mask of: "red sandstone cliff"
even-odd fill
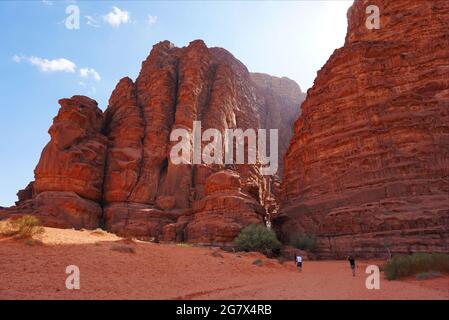
[[[335,51],[318,75],[302,107],[302,114],[295,124],[294,135],[286,156],[283,189],[284,202],[275,224],[284,240],[298,233],[310,233],[319,236],[319,250],[322,256],[341,256],[350,253],[385,256],[389,250],[394,252],[449,251],[449,1],[362,0],[355,2],[348,12],[349,27],[344,47]],[[369,31],[365,26],[367,5],[378,5],[381,16],[381,29]]]
[[[155,45],[148,58],[143,62],[140,73],[135,82],[128,78],[121,79],[110,97],[108,108],[103,114],[94,101],[86,97],[75,96],[60,101],[61,108],[50,130],[51,140],[44,150],[35,172],[35,181],[19,193],[18,205],[8,210],[9,213],[30,213],[38,215],[44,224],[57,227],[94,228],[102,224],[109,230],[116,233],[160,240],[223,244],[229,244],[244,226],[255,223],[262,223],[268,218],[267,214],[277,208],[273,195],[277,179],[260,174],[260,165],[213,165],[173,164],[169,159],[170,148],[176,142],[170,142],[169,137],[173,129],[183,128],[192,133],[193,121],[201,121],[203,131],[213,127],[223,132],[227,128],[256,129],[279,129],[280,158],[285,152],[292,134],[292,122],[297,118],[304,95],[296,83],[286,78],[278,78],[260,74],[250,74],[245,66],[224,49],[208,47],[199,39],[182,48],[175,48],[168,40]]]

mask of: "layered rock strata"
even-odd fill
[[[449,1],[361,0],[355,2],[348,12],[348,31],[344,47],[335,51],[326,64],[320,71],[302,106],[302,113],[295,125],[294,134],[285,159],[285,172],[283,182],[283,204],[275,225],[285,241],[298,234],[310,233],[318,236],[319,252],[324,258],[351,254],[386,257],[389,253],[430,252],[449,252]],[[380,11],[380,29],[369,30],[366,26],[366,8],[370,5],[377,5]]]

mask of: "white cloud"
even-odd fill
[[[71,61],[67,59],[63,58],[56,59],[50,60],[32,56],[32,57],[29,58],[29,62],[34,65],[38,67],[41,71],[46,72],[60,71],[74,73],[76,68],[76,64]]]
[[[81,68],[80,71],[80,76],[83,78],[87,78],[91,77],[97,81],[99,81],[101,80],[101,76],[99,74],[95,69],[91,68]]]
[[[14,62],[19,63],[25,61],[36,67],[40,70],[44,72],[65,72],[74,73],[78,71],[80,77],[87,80],[92,79],[96,81],[100,81],[101,77],[99,73],[93,68],[86,67],[78,69],[75,63],[67,59],[63,58],[55,59],[51,60],[43,58],[32,56],[15,55],[11,58]],[[78,84],[83,87],[87,87],[86,82],[80,80]]]
[[[52,6],[53,5],[53,1],[47,0],[42,0],[42,3],[45,5]]]
[[[65,72],[74,73],[76,70],[76,64],[69,60],[64,58],[55,59],[51,60],[43,58],[32,56],[31,57],[14,55],[12,60],[19,63],[24,60],[35,66],[40,70],[44,72]]]
[[[148,20],[147,20],[150,25],[152,25],[156,23],[157,21],[157,16],[152,16],[150,13],[148,16]]]
[[[114,6],[112,11],[103,17],[105,21],[111,25],[111,26],[116,27],[120,26],[121,24],[125,24],[129,22],[130,22],[130,13],[127,11],[122,10],[117,7]]]
[[[93,16],[86,15],[85,17],[87,21],[86,24],[92,27],[98,28],[100,27],[99,22],[92,17]]]

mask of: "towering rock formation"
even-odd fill
[[[8,210],[8,213],[31,213],[43,218],[45,224],[56,227],[95,228],[99,225],[102,214],[101,202],[105,160],[106,156],[107,140],[101,132],[103,124],[103,114],[94,100],[81,96],[75,96],[70,99],[61,99],[59,103],[61,107],[49,130],[51,140],[42,152],[40,160],[35,170],[35,181],[29,184],[25,190],[21,190],[18,194],[19,198],[18,207],[14,207]]]
[[[168,40],[155,45],[149,56],[142,64],[141,72],[134,83],[130,78],[121,78],[110,98],[108,107],[103,114],[92,99],[77,96],[61,100],[61,109],[50,131],[52,139],[44,150],[36,172],[36,181],[20,193],[17,207],[11,208],[9,212],[38,214],[45,224],[66,227],[94,227],[104,224],[108,230],[119,234],[170,241],[186,241],[200,243],[229,244],[244,226],[254,223],[263,223],[267,218],[267,211],[274,210],[272,185],[276,179],[261,175],[261,163],[240,165],[222,164],[174,164],[170,159],[171,147],[178,142],[170,142],[170,134],[176,129],[184,129],[192,135],[194,121],[201,121],[202,131],[212,127],[224,134],[225,129],[279,129],[280,152],[282,157],[292,133],[291,124],[299,113],[299,105],[304,96],[297,84],[286,78],[278,78],[260,74],[250,74],[245,66],[224,49],[208,47],[198,39],[185,48],[175,48]],[[201,141],[204,147],[210,141]],[[40,208],[45,201],[45,211]]]
[[[310,233],[318,236],[320,254],[325,257],[340,256],[350,253],[384,256],[389,252],[449,251],[449,3],[445,0],[426,1],[418,0],[360,0],[355,2],[348,12],[349,27],[344,47],[335,51],[318,75],[302,107],[302,114],[295,124],[294,135],[286,156],[283,189],[284,202],[275,224],[285,240],[298,233]],[[380,10],[380,29],[368,30],[365,25],[367,5],[377,5]]]

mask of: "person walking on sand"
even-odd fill
[[[355,258],[351,255],[349,256],[348,256],[347,260],[349,261],[350,265],[350,267],[352,271],[353,276],[355,277]]]
[[[302,257],[300,255],[296,255],[295,258],[296,264],[299,272],[303,271],[302,270]]]

